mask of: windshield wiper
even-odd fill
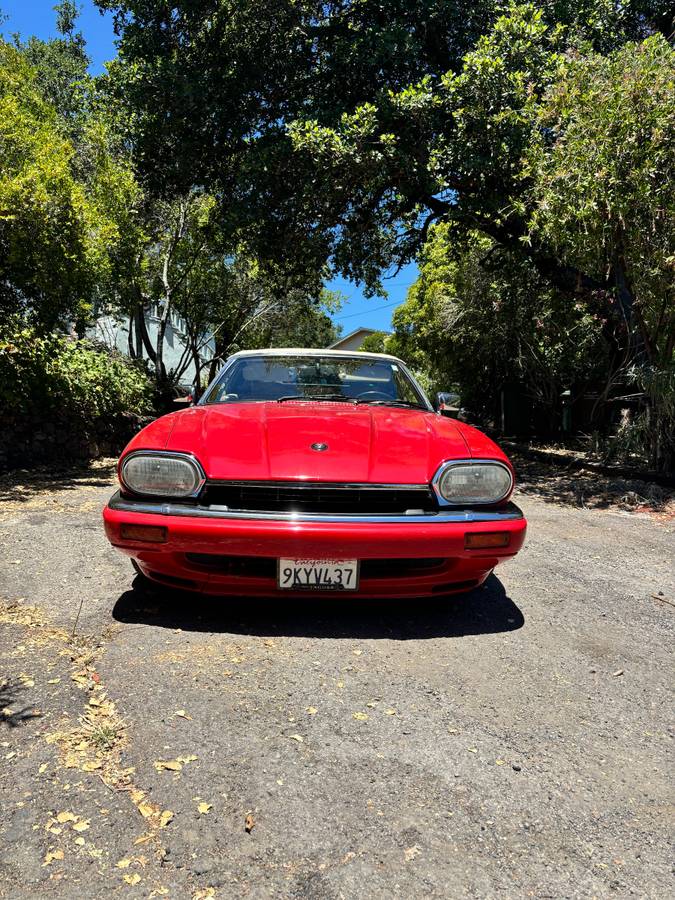
[[[304,401],[308,402],[323,401],[341,401],[351,403],[358,402],[342,394],[323,394],[321,395],[312,396],[304,395],[288,395],[277,398],[277,402],[294,401]]]
[[[418,404],[412,402],[399,399],[392,399],[388,400],[357,400],[357,403],[361,404],[385,406],[393,406],[416,409],[427,411],[426,408]]]

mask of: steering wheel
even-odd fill
[[[357,395],[357,399],[388,400],[394,399],[391,395],[384,392],[379,391],[375,390],[370,390]]]

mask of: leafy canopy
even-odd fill
[[[202,183],[219,198],[223,223],[254,247],[254,253],[294,259],[297,266],[317,269],[329,258],[334,269],[377,290],[382,268],[414,258],[433,220],[455,221],[469,230],[478,228],[503,243],[516,243],[527,231],[528,216],[519,206],[529,194],[521,162],[538,127],[537,104],[554,77],[560,58],[569,48],[584,47],[605,54],[629,41],[669,26],[667,6],[657,0],[550,0],[539,4],[457,0],[280,0],[272,5],[251,0],[193,0],[168,3],[151,0],[99,0],[102,7],[115,10],[121,58],[112,71],[113,83],[129,104],[139,164],[156,190]],[[540,263],[569,284],[573,276],[546,249],[530,248]]]
[[[83,125],[77,147],[65,132],[57,110],[45,99],[38,73],[20,50],[0,40],[0,309],[6,312],[24,310],[46,329],[67,318],[86,317],[96,287],[112,278],[115,254],[121,245],[129,211],[135,200],[137,187],[129,165],[110,154],[105,120],[91,116]]]

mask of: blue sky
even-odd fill
[[[327,287],[341,292],[347,299],[342,308],[333,318],[341,325],[345,334],[361,326],[370,328],[388,330],[391,326],[391,316],[394,310],[404,299],[409,286],[416,278],[417,270],[415,265],[411,264],[402,269],[395,278],[384,279],[384,285],[389,297],[366,299],[359,286],[339,278],[329,283]],[[55,34],[55,0],[0,0],[0,10],[6,19],[0,25],[0,30],[7,39],[13,32],[19,32],[23,38],[33,35],[46,40]],[[106,61],[114,57],[116,53],[112,23],[112,17],[108,12],[103,16],[91,0],[80,0],[81,15],[79,21],[79,27],[86,39],[89,54],[92,59],[91,69],[93,73],[101,72]]]

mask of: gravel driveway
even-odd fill
[[[482,589],[455,600],[386,604],[320,596],[300,602],[251,602],[146,594],[137,586],[129,562],[109,549],[101,531],[100,509],[112,490],[112,466],[101,464],[66,478],[3,482],[0,525],[0,896],[15,898],[245,898],[582,897],[672,897],[672,633],[675,616],[674,524],[614,510],[588,510],[547,502],[545,488],[518,498],[531,523],[527,548]]]

